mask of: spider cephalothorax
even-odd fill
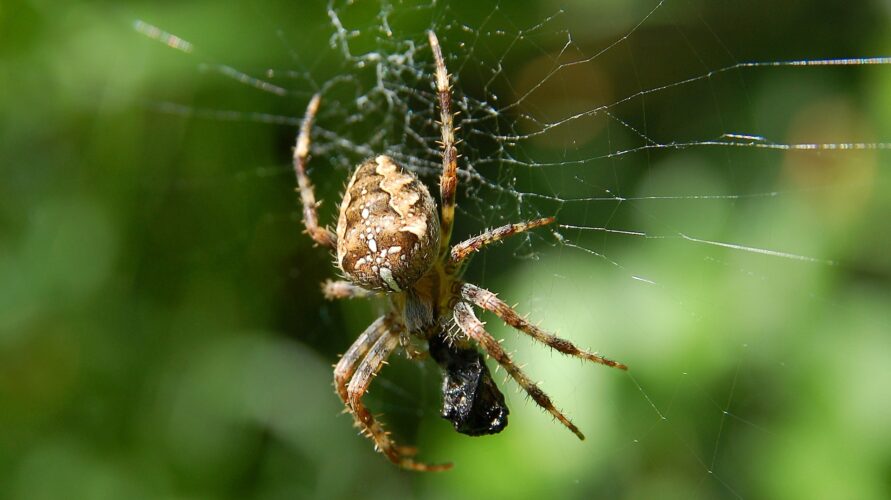
[[[460,432],[472,435],[496,433],[506,426],[508,410],[477,349],[492,357],[537,403],[583,440],[585,436],[555,407],[547,395],[529,379],[476,318],[472,305],[493,313],[510,326],[563,353],[621,369],[625,366],[584,350],[529,323],[489,291],[461,281],[461,270],[469,257],[484,246],[521,232],[552,223],[553,217],[503,226],[450,246],[457,181],[457,163],[449,81],[438,40],[433,32],[428,33],[436,67],[436,89],[440,112],[443,171],[440,181],[440,213],[426,186],[415,175],[384,154],[361,163],[352,174],[341,203],[336,233],[318,224],[317,205],[305,167],[309,155],[311,126],[321,100],[317,94],[309,103],[293,155],[307,233],[319,244],[336,252],[336,263],[348,281],[325,282],[322,289],[328,299],[363,297],[379,293],[388,296],[392,310],[372,323],[343,355],[334,370],[335,389],[354,418],[357,426],[375,442],[375,447],[396,465],[415,470],[445,470],[452,464],[430,465],[413,460],[414,448],[398,446],[362,402],[362,397],[390,354],[400,345],[408,347],[413,337],[427,342],[432,356],[445,370],[443,413]]]

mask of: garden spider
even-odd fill
[[[493,293],[459,279],[469,257],[483,247],[513,235],[554,222],[553,217],[506,225],[449,246],[456,206],[457,164],[449,79],[436,35],[431,31],[427,33],[435,61],[436,87],[440,113],[443,172],[440,179],[440,214],[426,186],[412,173],[384,154],[367,160],[355,168],[340,205],[336,233],[319,225],[314,191],[305,170],[310,150],[310,131],[321,99],[317,93],[310,101],[299,132],[293,157],[307,234],[318,244],[336,252],[336,264],[348,281],[327,281],[322,288],[328,300],[384,294],[390,299],[391,311],[373,322],[343,355],[333,371],[336,390],[361,432],[373,440],[376,448],[395,464],[411,470],[432,471],[449,469],[451,464],[430,465],[413,460],[414,448],[398,446],[362,402],[362,397],[390,354],[400,345],[413,355],[409,345],[413,337],[432,343],[446,337],[448,344],[466,350],[480,348],[491,357],[541,406],[581,439],[585,438],[578,428],[553,405],[549,397],[522,372],[474,314],[472,305],[493,313],[510,326],[563,353],[624,370],[626,366],[582,349],[529,323]],[[506,423],[506,408],[502,411],[504,419],[478,433],[499,432]],[[481,398],[493,398],[491,388]],[[502,397],[495,387],[494,400]]]

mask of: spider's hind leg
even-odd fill
[[[444,255],[448,250],[454,220],[456,199],[457,181],[457,161],[458,157],[454,132],[450,83],[441,48],[434,32],[429,30],[428,38],[434,57],[436,69],[436,84],[440,115],[442,158],[443,170],[440,181],[441,208],[440,223],[441,230],[440,249],[440,255]]]
[[[503,349],[498,341],[485,331],[484,326],[475,315],[470,305],[464,302],[458,302],[454,309],[454,317],[457,324],[464,333],[480,345],[486,353],[497,361],[537,404],[552,415],[571,431],[580,439],[584,441],[584,436],[578,428],[559,410],[555,407],[547,394],[528,378]]]
[[[307,107],[294,150],[293,159],[293,164],[298,183],[298,190],[301,198],[304,222],[308,234],[317,244],[331,248],[335,248],[337,239],[335,234],[330,230],[324,227],[319,227],[317,209],[318,204],[315,199],[314,190],[305,170],[309,155],[311,139],[311,127],[320,103],[320,95],[316,94],[312,98]]]

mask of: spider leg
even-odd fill
[[[457,160],[458,156],[455,144],[453,121],[453,115],[451,109],[451,88],[449,82],[449,77],[438,40],[433,31],[428,31],[428,38],[434,57],[436,68],[436,83],[440,113],[443,171],[440,181],[441,209],[440,222],[441,229],[440,255],[444,255],[448,252],[450,239],[454,221],[457,180]]]
[[[470,305],[465,302],[458,302],[454,309],[454,317],[457,324],[464,333],[479,344],[487,354],[496,360],[539,406],[549,412],[580,439],[584,441],[584,436],[578,428],[554,406],[549,397],[535,384],[528,378],[503,349],[498,341],[485,331],[483,324],[476,317]]]
[[[478,251],[483,247],[514,235],[542,226],[553,223],[556,219],[553,217],[547,217],[523,222],[505,225],[497,228],[491,229],[477,236],[468,239],[454,245],[450,251],[449,265],[454,267],[459,265],[472,254]]]
[[[340,393],[343,379],[336,376],[338,390],[354,417],[357,425],[363,433],[373,439],[377,449],[381,452],[393,463],[407,469],[422,471],[439,471],[451,468],[451,464],[443,464],[431,465],[414,461],[409,455],[413,453],[414,449],[398,446],[362,402],[362,398],[367,391],[371,382],[386,362],[387,358],[399,344],[399,333],[395,330],[393,322],[386,317],[375,322],[366,332],[373,331],[366,339],[365,332],[353,346],[360,346],[351,354],[352,348],[343,357],[335,370],[337,375],[341,363],[355,367],[344,394]],[[351,369],[341,371],[339,377],[346,375]],[[372,337],[377,332],[378,338],[372,342]],[[351,359],[346,359],[349,353]],[[359,359],[364,353],[364,359]]]
[[[348,392],[347,390],[348,384],[354,373],[357,365],[365,356],[377,340],[388,331],[389,327],[388,322],[388,318],[382,316],[373,322],[356,340],[341,357],[340,361],[335,365],[334,376],[335,390],[349,410]]]
[[[594,353],[583,350],[577,347],[569,341],[548,333],[523,318],[510,306],[498,298],[494,293],[471,284],[465,283],[460,285],[460,295],[462,299],[467,300],[479,307],[493,313],[501,319],[508,325],[528,335],[534,339],[562,353],[623,370],[627,370],[627,366]]]
[[[356,285],[348,281],[342,280],[335,281],[331,280],[326,280],[321,287],[324,295],[327,300],[362,298],[374,296],[375,292],[370,291]]]
[[[293,163],[298,183],[298,192],[300,193],[303,210],[304,223],[308,234],[317,244],[331,248],[336,247],[336,235],[327,228],[319,226],[318,221],[317,208],[318,204],[315,199],[313,187],[305,171],[305,166],[308,160],[311,139],[310,134],[313,120],[318,109],[320,101],[320,95],[316,94],[311,99],[306,110],[294,150]]]

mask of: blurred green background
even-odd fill
[[[747,148],[692,148],[656,150],[573,165],[558,163],[623,150],[641,142],[634,129],[663,143],[708,140],[730,131],[762,135],[778,142],[891,142],[891,67],[742,70],[630,101],[612,112],[630,128],[599,116],[522,144],[513,153],[556,167],[530,168],[493,163],[478,170],[496,185],[543,196],[506,200],[472,182],[461,194],[457,237],[533,213],[558,213],[561,224],[647,232],[649,238],[566,228],[541,234],[483,253],[471,266],[467,278],[495,291],[548,328],[630,365],[630,374],[584,365],[532,344],[487,318],[491,328],[589,437],[581,443],[505,383],[512,421],[501,435],[469,439],[439,418],[438,371],[431,363],[416,365],[397,355],[372,388],[370,403],[403,443],[419,446],[422,460],[456,463],[451,472],[424,476],[395,469],[356,434],[331,388],[331,365],[383,306],[368,302],[324,303],[317,284],[334,275],[329,256],[303,236],[289,158],[296,127],[244,113],[299,116],[314,85],[352,72],[329,42],[333,29],[323,2],[59,2],[14,0],[0,4],[0,104],[4,116],[0,148],[0,497],[16,499],[101,498],[540,498],[891,498],[891,187],[887,152],[788,153]],[[645,19],[631,37],[578,71],[567,69],[503,120],[533,116],[548,121],[739,62],[890,55],[889,7],[883,2],[668,2],[646,19],[655,2],[541,2],[434,5],[371,3],[342,10],[354,27],[387,44],[382,22],[423,48],[425,28],[437,28],[459,78],[457,92],[481,100],[500,92],[507,103],[542,81],[569,37],[580,54],[595,55]],[[311,173],[319,188],[325,221],[357,151],[321,137]],[[200,62],[219,62],[261,77],[268,68],[301,72],[277,82],[290,92],[281,98],[201,68]],[[138,18],[181,36],[199,47],[191,56],[164,47],[131,29]],[[678,235],[813,256],[813,263],[695,243]],[[337,111],[320,117],[320,127],[360,142],[371,126],[337,122]],[[527,30],[562,9],[566,11],[514,45],[494,32],[499,25]],[[487,158],[491,131],[464,137],[469,160]],[[476,28],[479,35],[474,48],[457,43]],[[429,54],[419,49],[417,67],[429,72]],[[177,103],[186,112],[166,113],[162,103]],[[629,201],[595,201],[609,192]],[[417,157],[436,162],[429,149]],[[496,64],[498,80],[486,85]]]

